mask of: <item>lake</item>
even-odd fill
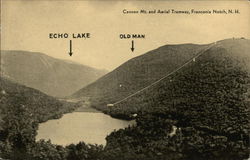
[[[38,134],[35,140],[43,139],[48,140],[50,139],[53,144],[66,145],[73,143],[76,144],[80,141],[84,141],[85,143],[100,144],[106,145],[105,137],[113,131],[119,129],[124,128],[130,125],[136,124],[135,120],[129,121],[116,119],[102,113],[84,112],[74,112],[72,113],[64,114],[62,118],[48,121],[43,123],[39,124]]]

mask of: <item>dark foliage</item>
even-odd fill
[[[9,81],[1,78],[0,81],[0,139],[0,157],[4,157],[14,159],[19,159],[21,160],[29,157],[27,154],[32,147],[35,143],[36,131],[38,127],[38,123],[46,121],[50,119],[56,118],[60,118],[63,113],[69,112],[74,110],[77,106],[76,104],[65,102],[59,101],[42,93],[41,92]]]

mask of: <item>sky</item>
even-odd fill
[[[128,60],[164,45],[170,44],[193,43],[201,44],[208,43],[223,39],[235,37],[243,37],[250,38],[250,17],[250,9],[249,2],[245,1],[147,1],[76,1],[60,0],[49,1],[45,0],[33,1],[29,0],[25,1],[17,0],[3,0],[1,7],[1,50],[23,50],[28,51],[41,52],[53,57],[63,59],[69,60],[100,69],[112,70]],[[143,9],[147,10],[162,9],[189,10],[193,9],[198,10],[207,10],[238,9],[241,14],[192,14],[188,15],[182,14],[124,14],[123,9],[130,10],[139,10]],[[87,33],[91,35],[91,39],[72,39],[73,47],[73,56],[69,57],[69,39],[49,39],[49,33]],[[146,39],[134,39],[135,51],[131,53],[131,39],[120,39],[119,34],[145,34]]]

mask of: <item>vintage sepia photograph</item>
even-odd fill
[[[250,160],[250,143],[249,139],[250,127],[250,0],[134,0],[1,0],[0,67],[0,160]]]

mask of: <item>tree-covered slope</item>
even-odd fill
[[[132,59],[126,62],[111,72],[102,77],[93,83],[82,89],[78,91],[72,95],[73,98],[86,97],[91,97],[91,102],[94,107],[101,109],[109,103],[113,103],[142,88],[150,84],[179,67],[187,61],[196,55],[201,51],[209,45],[181,44],[183,45],[167,45],[151,51],[147,53]]]
[[[221,102],[230,104],[233,96],[238,96],[239,100],[246,101],[249,99],[249,85],[248,78],[250,71],[250,65],[249,61],[250,57],[249,51],[250,47],[250,41],[243,39],[237,39],[235,40],[230,40],[220,41],[201,55],[195,61],[191,62],[180,70],[162,80],[157,84],[125,100],[113,107],[110,107],[109,110],[116,110],[120,109],[128,111],[130,110],[134,112],[139,109],[148,109],[156,107],[166,107],[176,108],[176,106],[190,106],[193,100],[197,106],[207,104],[211,101],[215,104]]]
[[[183,68],[179,71],[150,88],[139,94],[126,100],[121,103],[107,109],[107,112],[116,117],[131,117],[134,113],[138,114],[136,119],[137,126],[114,132],[107,138],[108,142],[106,148],[107,152],[114,153],[109,155],[110,159],[116,159],[121,153],[128,153],[124,159],[187,159],[198,160],[207,159],[212,160],[217,159],[222,160],[247,159],[249,155],[249,147],[250,119],[249,87],[250,81],[250,41],[245,39],[229,39],[218,42],[212,47],[205,52],[193,62]],[[170,134],[173,126],[177,128],[175,135]]]
[[[94,81],[106,73],[106,71],[96,69],[68,61],[53,58],[41,53],[24,51],[16,51],[1,51],[2,61],[1,65],[2,71],[3,76],[16,82],[41,91],[49,95],[57,97],[64,97],[70,95],[76,91]]]
[[[6,114],[7,114],[11,113],[13,109],[14,110],[18,108],[24,108],[29,112],[31,116],[37,120],[38,122],[42,122],[52,118],[56,118],[60,117],[63,113],[68,112],[72,110],[76,107],[74,103],[71,103],[57,100],[57,99],[49,96],[37,90],[21,85],[1,77],[0,82],[0,108],[1,118],[4,118]]]
[[[36,131],[38,127],[38,123],[46,121],[50,119],[57,118],[61,117],[63,113],[69,112],[73,110],[77,107],[76,104],[60,101],[52,97],[48,96],[41,92],[31,88],[15,83],[1,77],[0,82],[0,157],[4,157],[7,155],[11,155],[11,159],[23,159],[22,155],[27,152],[30,148],[35,142]]]

